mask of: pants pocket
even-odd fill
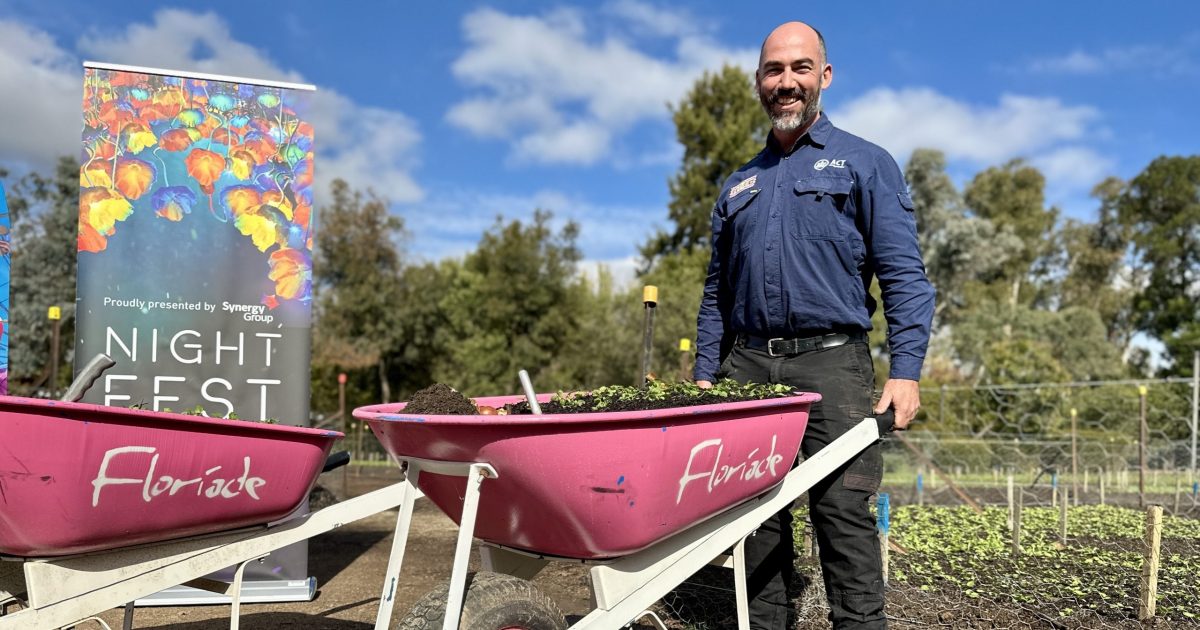
[[[845,489],[862,491],[870,493],[876,492],[880,486],[883,474],[883,464],[882,449],[880,444],[877,440],[869,446],[848,466],[843,474],[842,484]],[[870,410],[865,410],[857,405],[845,408],[845,414],[851,421],[851,427],[871,415]]]
[[[873,493],[879,489],[883,474],[883,463],[881,449],[879,443],[874,443],[865,450],[847,469],[843,476],[843,487],[850,490],[856,490]]]

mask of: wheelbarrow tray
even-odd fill
[[[258,525],[283,518],[300,506],[315,483],[338,432],[306,428],[17,397],[0,397],[0,554],[31,557],[69,555]]]
[[[584,559],[613,558],[636,552],[775,486],[790,471],[798,452],[811,404],[821,397],[806,393],[782,398],[635,412],[491,416],[405,415],[403,403],[356,408],[354,416],[365,421],[388,452],[399,459],[410,458],[491,464],[499,474],[482,485],[474,536],[490,543],[547,555]],[[462,513],[465,478],[423,472],[417,482],[422,492],[457,523]],[[478,404],[498,407],[523,400],[519,396],[476,398]]]

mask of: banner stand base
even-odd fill
[[[241,599],[241,603],[271,603],[312,601],[316,593],[317,582],[315,576],[300,580],[259,580],[243,582]],[[230,596],[185,586],[174,586],[144,598],[135,600],[135,606],[141,607],[152,606],[225,605],[229,605],[232,600]]]

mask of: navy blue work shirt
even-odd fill
[[[912,202],[899,167],[884,149],[836,128],[823,113],[789,153],[769,134],[766,148],[727,179],[712,213],[712,254],[698,318],[697,358],[693,376],[698,380],[714,380],[722,358],[738,334],[788,338],[870,330],[875,301],[868,293],[874,275],[879,278],[889,332],[890,378],[918,380],[929,340],[935,293],[927,278],[918,245]]]

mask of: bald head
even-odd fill
[[[826,64],[827,56],[825,41],[821,32],[809,25],[798,21],[785,23],[775,28],[765,39],[760,49],[759,67],[761,68],[768,55],[768,49],[791,43],[808,44],[815,42],[817,52],[819,56],[816,60],[818,64]]]
[[[832,82],[832,66],[827,63],[823,37],[815,28],[800,22],[788,22],[774,29],[763,42],[758,68],[755,74],[755,86],[764,109],[772,121],[773,131],[777,139],[786,146],[790,146],[819,118],[821,92]]]

